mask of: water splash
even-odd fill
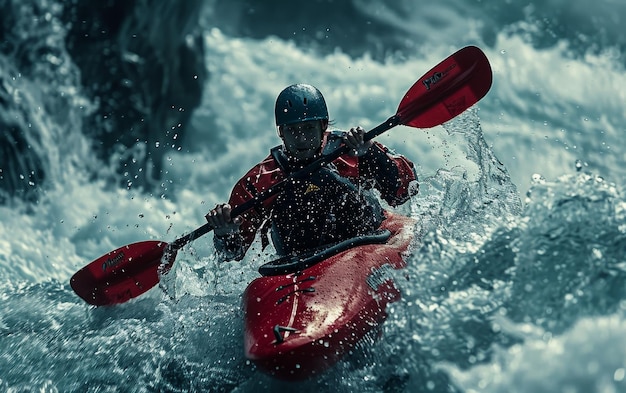
[[[548,377],[542,384],[532,377],[536,367],[522,368],[518,363],[541,355],[536,346],[550,347],[562,345],[562,351],[576,351],[572,343],[590,340],[611,354],[606,363],[594,361],[594,351],[581,350],[581,356],[575,360],[567,358],[576,367],[592,364],[592,371],[574,378],[580,386],[605,386],[618,392],[623,383],[616,360],[625,354],[623,347],[613,348],[611,337],[623,341],[616,326],[624,322],[624,299],[626,295],[626,272],[622,253],[626,246],[626,204],[621,189],[599,176],[584,172],[577,172],[549,182],[540,175],[534,176],[534,184],[519,215],[517,203],[511,204],[511,211],[496,209],[498,213],[513,213],[505,220],[498,216],[472,218],[471,214],[457,215],[465,224],[489,221],[481,235],[471,240],[469,236],[455,236],[441,228],[427,234],[420,249],[412,256],[408,275],[399,281],[405,297],[385,327],[385,334],[400,337],[393,345],[402,351],[402,366],[411,370],[407,386],[421,388],[414,376],[419,375],[429,381],[436,391],[444,391],[449,383],[457,384],[459,391],[470,389],[504,391],[511,388],[509,377],[529,374],[530,383],[520,391],[553,391],[554,382]],[[561,352],[556,352],[554,367],[547,372],[563,382],[572,372],[558,367]],[[465,193],[459,195],[484,197],[491,194]],[[598,329],[598,336],[588,337],[592,329]],[[466,226],[457,226],[457,230],[475,230]],[[618,379],[605,379],[616,371]]]

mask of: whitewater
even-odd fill
[[[82,116],[96,105],[83,96],[78,76],[71,65],[46,85],[24,77],[6,57],[1,57],[3,87],[44,133],[37,147],[46,151],[50,182],[30,185],[40,190],[35,201],[9,197],[0,206],[0,392],[247,392],[287,390],[305,392],[626,392],[626,149],[623,142],[626,113],[623,42],[611,42],[614,23],[626,17],[625,6],[611,2],[574,1],[566,17],[597,21],[612,14],[606,35],[581,50],[580,35],[558,30],[550,44],[534,41],[541,14],[567,6],[557,0],[526,8],[527,20],[506,24],[505,10],[480,16],[482,8],[467,2],[449,0],[411,19],[373,6],[380,2],[353,2],[422,41],[412,55],[390,55],[381,60],[372,52],[354,57],[342,46],[323,53],[270,34],[264,38],[239,37],[216,25],[210,5],[202,19],[206,69],[211,72],[180,148],[156,141],[164,151],[161,184],[149,192],[131,182],[122,187],[110,185],[112,170],[94,156]],[[272,118],[275,96],[289,83],[311,83],[323,91],[335,128],[373,127],[394,114],[405,91],[434,65],[464,45],[478,45],[488,56],[495,78],[490,92],[477,105],[449,123],[425,131],[399,126],[376,139],[414,161],[420,181],[420,193],[396,211],[418,219],[408,267],[395,277],[403,299],[392,306],[379,338],[365,342],[354,354],[317,379],[295,383],[279,382],[262,373],[243,357],[241,295],[270,256],[256,242],[242,262],[217,263],[210,233],[180,250],[175,265],[159,286],[138,298],[114,307],[90,307],[75,295],[69,285],[71,275],[90,261],[122,245],[145,240],[171,241],[203,225],[206,212],[228,198],[232,184],[279,143]],[[479,32],[486,24],[495,30],[489,41]],[[12,168],[0,168],[6,177]]]

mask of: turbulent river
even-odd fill
[[[206,73],[197,107],[190,112],[184,134],[153,132],[148,148],[158,160],[157,186],[147,187],[117,166],[135,159],[128,151],[111,149],[106,160],[94,151],[104,137],[93,135],[94,122],[86,120],[107,97],[93,98],[63,38],[71,28],[61,21],[62,1],[0,1],[0,9],[21,9],[16,18],[1,20],[0,117],[28,141],[18,156],[10,139],[3,140],[0,180],[25,186],[28,193],[1,194],[0,215],[0,391],[12,392],[247,392],[287,390],[305,392],[625,392],[626,388],[626,152],[622,138],[626,127],[626,43],[621,25],[626,18],[626,6],[607,0],[520,2],[449,0],[433,4],[417,1],[384,1],[320,2],[319,22],[299,29],[297,23],[312,20],[286,4],[278,7],[271,18],[243,2],[206,1],[198,19]],[[392,306],[379,335],[320,378],[298,383],[279,382],[261,373],[243,357],[240,295],[269,257],[257,242],[242,262],[217,263],[210,234],[196,240],[179,252],[175,267],[153,291],[120,306],[94,308],[85,304],[68,286],[71,275],[90,261],[124,244],[151,239],[171,241],[203,224],[205,212],[228,197],[232,184],[279,142],[273,124],[273,100],[284,86],[299,82],[312,83],[324,93],[335,128],[372,127],[393,115],[405,91],[432,66],[464,45],[477,45],[486,52],[494,71],[494,86],[484,99],[453,121],[429,130],[397,127],[377,139],[415,162],[422,192],[396,211],[418,219],[408,267],[395,277],[404,297]],[[52,50],[30,62],[27,74],[18,46],[42,42]],[[153,12],[144,24],[157,26],[179,16]],[[17,169],[39,162],[46,173],[45,180]],[[106,138],[119,142],[125,130],[115,130]],[[354,21],[344,13],[346,6],[360,11]],[[137,92],[146,86],[132,85],[128,91]],[[146,111],[145,119],[162,113]],[[171,53],[173,64],[184,61]]]

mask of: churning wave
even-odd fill
[[[0,391],[271,391],[296,388],[300,391],[571,392],[625,391],[626,239],[625,167],[623,157],[625,39],[621,27],[626,5],[608,1],[471,2],[455,0],[424,4],[408,1],[361,1],[292,3],[214,0],[173,3],[168,1],[80,3],[11,0],[0,3],[0,282]],[[218,264],[209,235],[181,250],[174,268],[158,288],[131,302],[111,308],[88,308],[67,285],[72,273],[93,259],[124,244],[147,239],[171,240],[201,224],[207,209],[226,198],[234,181],[279,142],[273,129],[272,108],[276,93],[292,82],[306,81],[321,87],[339,127],[375,125],[393,113],[397,101],[416,78],[454,50],[471,43],[486,51],[494,70],[494,87],[477,106],[442,127],[430,131],[397,129],[380,140],[416,162],[422,192],[397,211],[418,218],[408,268],[395,277],[404,297],[391,307],[388,320],[348,359],[320,378],[295,385],[277,382],[255,370],[242,356],[240,295],[269,256],[256,244],[243,262]]]

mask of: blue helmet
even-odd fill
[[[323,96],[319,90],[313,86],[306,84],[294,84],[284,89],[277,98],[275,108],[275,117],[277,126],[282,126],[305,121],[318,120],[328,120],[329,118],[327,107]]]

